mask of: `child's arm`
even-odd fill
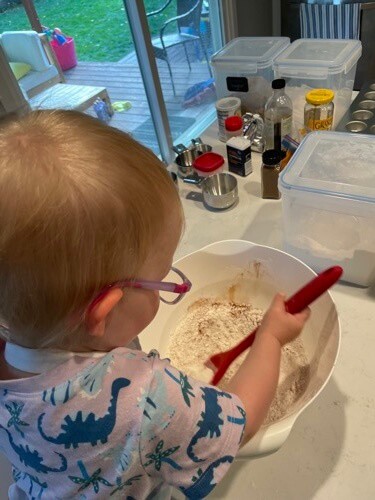
[[[244,435],[242,442],[244,444],[258,431],[267,414],[277,387],[279,375],[281,351],[282,346],[297,337],[301,331],[310,314],[310,310],[306,309],[299,314],[291,315],[285,310],[285,298],[279,293],[274,299],[259,328],[254,343],[245,360],[234,377],[230,380],[225,389],[237,395],[241,400],[246,411],[247,417]]]

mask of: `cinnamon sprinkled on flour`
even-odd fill
[[[263,316],[263,311],[248,304],[219,299],[201,298],[190,305],[186,315],[178,325],[170,338],[167,355],[175,367],[193,377],[208,383],[212,377],[212,371],[204,366],[205,361],[213,354],[229,349],[238,343],[260,324]],[[288,412],[291,406],[305,391],[309,378],[309,367],[301,339],[297,339],[282,348],[281,366],[278,389],[265,422],[266,425],[284,417]],[[220,385],[225,388],[225,384],[234,374],[246,356],[245,352],[230,366]]]

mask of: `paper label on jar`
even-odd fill
[[[333,116],[320,120],[315,120],[313,119],[309,120],[307,125],[308,129],[313,130],[319,131],[320,130],[331,130],[332,128],[333,120]]]

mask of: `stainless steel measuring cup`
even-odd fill
[[[208,144],[203,143],[201,139],[200,138],[196,138],[191,140],[194,149],[200,154],[201,154],[212,151],[212,146],[211,146]]]
[[[223,210],[231,207],[238,199],[238,186],[237,179],[231,174],[222,172],[222,173],[215,174],[204,178],[199,177],[196,175],[190,176],[184,179],[184,182],[199,185],[202,190],[203,203],[209,208],[219,210]]]
[[[173,146],[173,150],[177,155],[174,162],[178,165],[178,173],[179,177],[184,178],[190,176],[194,173],[193,168],[193,164],[196,157],[204,153],[212,150],[211,146],[202,142],[200,138],[192,139],[192,144],[190,147],[186,147],[184,144],[180,144]]]

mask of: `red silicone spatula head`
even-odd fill
[[[294,314],[300,312],[307,307],[334,284],[339,280],[344,270],[339,266],[334,266],[319,274],[286,301],[285,306],[289,313]],[[211,384],[217,385],[231,364],[238,356],[252,345],[255,339],[256,329],[241,342],[230,350],[211,356],[205,365],[215,371]]]

